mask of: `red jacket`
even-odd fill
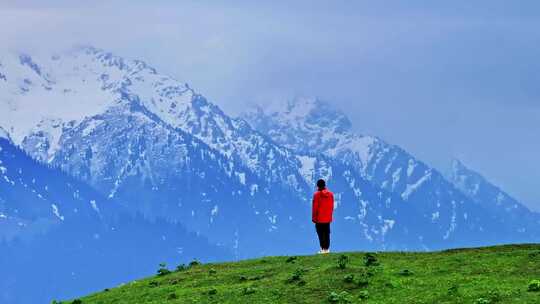
[[[312,221],[315,223],[328,223],[332,222],[332,217],[334,206],[334,200],[333,193],[324,188],[323,190],[315,192],[313,197],[312,208]]]

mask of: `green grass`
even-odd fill
[[[540,245],[509,245],[503,246],[424,253],[390,252],[376,253],[376,262],[369,267],[365,266],[365,253],[338,253],[326,255],[300,256],[296,258],[284,257],[272,257],[227,263],[197,265],[184,270],[147,278],[81,298],[81,303],[107,304],[112,303],[287,303],[506,303],[540,303],[540,292],[529,290],[529,285],[535,280],[540,280]],[[348,259],[344,269],[337,265],[341,255],[346,255]]]

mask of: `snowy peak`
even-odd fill
[[[187,85],[169,77],[157,74],[156,70],[140,60],[127,60],[108,52],[91,47],[78,47],[59,55],[47,56],[32,56],[22,53],[8,53],[0,54],[0,109],[0,127],[7,131],[16,144],[27,146],[29,141],[38,150],[39,158],[44,161],[50,161],[55,152],[61,137],[65,130],[77,126],[86,118],[102,114],[111,108],[123,103],[137,103],[137,106],[143,106],[163,120],[178,127],[178,117],[190,106],[194,93]]]
[[[108,75],[111,76],[125,76],[141,74],[157,74],[156,69],[150,66],[143,61],[139,60],[126,59],[105,50],[90,46],[77,46],[60,54],[51,55],[50,59],[59,63],[70,61],[72,62],[67,64],[73,64],[77,66],[79,71],[92,71],[100,74],[104,69],[118,72],[114,75]]]
[[[249,145],[256,141],[264,141],[248,126],[230,118],[217,106],[209,102],[201,95],[196,93],[186,84],[164,75],[159,74],[154,68],[139,60],[128,60],[97,48],[85,46],[75,48],[60,55],[48,56],[32,56],[24,54],[6,54],[1,57],[1,70],[6,79],[0,92],[0,126],[9,132],[16,144],[32,150],[32,155],[44,161],[52,161],[63,135],[68,130],[76,127],[87,118],[102,115],[112,108],[126,104],[143,108],[148,115],[153,115],[172,127],[181,129],[193,135],[215,149],[230,157],[240,152],[242,158],[247,163],[261,156],[245,155]]]
[[[320,128],[329,129],[337,133],[343,133],[351,130],[352,124],[346,115],[320,99],[311,97],[297,97],[285,102],[275,102],[262,105],[255,105],[253,109],[242,115],[248,119],[248,121],[262,119],[266,117],[270,117],[274,118],[274,123],[282,125],[294,125],[298,128],[302,123],[315,129]]]
[[[346,115],[320,99],[303,97],[294,99],[281,103],[277,102],[269,104],[254,106],[254,109],[248,111],[242,115],[255,129],[269,136],[276,142],[288,148],[305,154],[314,153],[321,153],[335,156],[339,154],[344,146],[359,148],[360,154],[365,155],[369,145],[373,142],[373,138],[354,135],[351,131],[352,124]]]

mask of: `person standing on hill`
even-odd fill
[[[334,206],[334,197],[332,192],[327,189],[325,180],[321,179],[317,181],[317,191],[313,194],[312,209],[312,220],[315,224],[316,232],[317,232],[321,249],[318,253],[321,254],[326,254],[330,252],[330,223],[332,222],[332,218]]]

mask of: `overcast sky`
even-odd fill
[[[452,157],[457,157],[532,208],[540,211],[540,1],[459,0],[451,1],[266,1],[20,1],[0,1],[0,47],[20,50],[48,52],[65,49],[77,44],[89,44],[112,51],[125,57],[143,59],[161,71],[185,82],[235,116],[246,104],[303,95],[319,97],[348,112],[357,132],[376,135],[401,146],[432,165],[444,170]]]

